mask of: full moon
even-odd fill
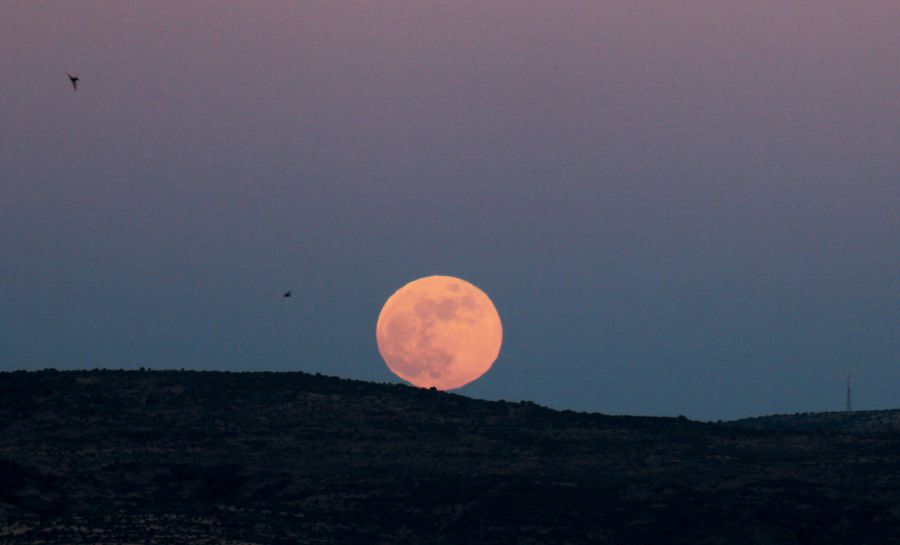
[[[458,278],[447,276],[428,276],[408,283],[388,298],[378,318],[376,329],[376,337],[379,351],[391,371],[402,379],[419,387],[433,387],[443,390],[459,388],[477,379],[490,369],[499,353],[502,342],[502,325],[496,308],[485,293],[470,283]]]

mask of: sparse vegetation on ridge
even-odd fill
[[[0,372],[0,544],[73,543],[342,543],[542,543],[728,543],[886,544],[900,537],[900,436],[894,433],[778,431],[702,423],[676,418],[623,417],[555,411],[529,403],[487,402],[436,391],[295,373],[227,373],[160,371]]]

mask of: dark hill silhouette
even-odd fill
[[[900,410],[880,410],[878,411],[828,412],[816,413],[800,413],[788,415],[774,415],[742,419],[726,423],[727,425],[746,429],[781,431],[852,433],[870,434],[875,433],[895,433],[900,432]]]
[[[530,403],[487,402],[442,392],[295,373],[233,373],[146,371],[43,372],[0,373],[0,544],[72,543],[419,544],[481,543],[752,544],[881,545],[898,542],[900,526],[900,437],[894,434],[788,432],[740,429],[673,418],[618,417],[550,410]]]

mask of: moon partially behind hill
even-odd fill
[[[490,369],[499,354],[502,342],[502,326],[498,312],[486,294],[478,288],[465,280],[448,276],[429,276],[411,282],[402,287],[387,300],[378,318],[376,329],[376,337],[379,351],[392,372],[404,380],[420,387],[435,387],[442,390],[459,388],[477,379]]]

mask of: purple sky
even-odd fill
[[[459,275],[489,293],[504,320],[504,347],[494,369],[459,393],[483,398],[527,399],[559,408],[714,419],[770,413],[840,409],[843,402],[842,372],[854,369],[857,408],[900,407],[900,3],[893,1],[614,2],[451,1],[327,2],[298,3],[146,2],[6,2],[0,10],[0,369],[134,367],[245,370],[300,370],[374,381],[396,381],[378,356],[373,330],[381,306],[394,290],[420,275]],[[76,93],[67,82],[66,71],[82,78]]]

